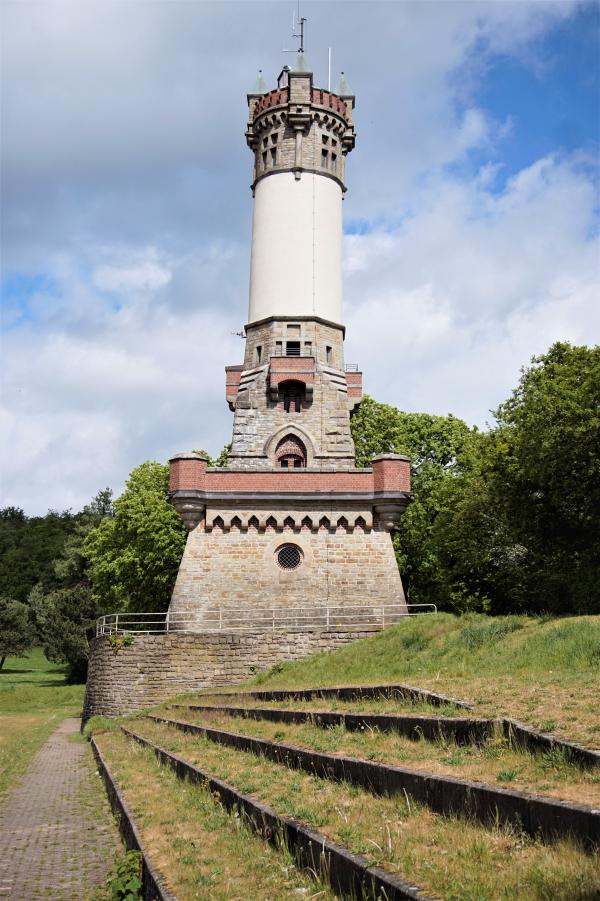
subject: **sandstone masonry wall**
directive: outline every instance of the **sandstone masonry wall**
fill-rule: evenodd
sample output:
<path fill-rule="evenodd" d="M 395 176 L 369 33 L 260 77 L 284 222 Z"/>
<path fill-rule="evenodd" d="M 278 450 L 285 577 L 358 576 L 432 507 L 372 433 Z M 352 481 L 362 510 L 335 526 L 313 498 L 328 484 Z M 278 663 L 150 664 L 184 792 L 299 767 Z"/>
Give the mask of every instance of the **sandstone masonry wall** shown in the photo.
<path fill-rule="evenodd" d="M 342 512 L 352 522 L 362 513 L 364 520 L 372 520 L 371 510 L 355 510 L 299 509 L 288 502 L 288 515 L 297 527 L 287 526 L 281 530 L 269 527 L 264 530 L 253 526 L 243 531 L 237 527 L 225 528 L 215 522 L 217 515 L 231 523 L 233 510 L 207 508 L 206 522 L 189 533 L 170 606 L 171 612 L 193 611 L 201 624 L 203 610 L 224 607 L 250 611 L 258 607 L 288 607 L 368 605 L 404 603 L 404 594 L 390 535 L 387 531 L 339 525 L 332 531 L 323 526 L 314 530 L 300 526 L 303 516 L 311 516 L 316 524 L 320 517 L 329 515 L 335 523 Z M 286 570 L 278 566 L 276 556 L 279 548 L 288 542 L 301 548 L 303 560 L 298 569 Z M 246 519 L 256 511 L 256 506 L 245 510 L 237 504 L 235 514 Z M 263 509 L 259 514 L 263 519 L 269 512 Z M 206 524 L 210 524 L 212 531 L 206 531 Z"/>
<path fill-rule="evenodd" d="M 205 688 L 222 686 L 248 679 L 258 670 L 267 669 L 276 662 L 296 659 L 321 650 L 332 650 L 354 640 L 366 637 L 373 633 L 364 631 L 338 632 L 329 631 L 291 632 L 269 633 L 174 633 L 150 635 L 136 635 L 132 644 L 114 652 L 105 636 L 91 641 L 88 678 L 84 706 L 84 721 L 95 715 L 115 716 L 131 714 L 165 701 L 179 694 Z"/>

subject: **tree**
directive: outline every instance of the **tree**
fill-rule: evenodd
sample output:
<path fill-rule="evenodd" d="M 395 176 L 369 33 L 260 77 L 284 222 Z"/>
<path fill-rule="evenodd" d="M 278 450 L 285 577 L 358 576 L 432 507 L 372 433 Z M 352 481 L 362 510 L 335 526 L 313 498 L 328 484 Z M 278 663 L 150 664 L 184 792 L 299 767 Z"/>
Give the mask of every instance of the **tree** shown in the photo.
<path fill-rule="evenodd" d="M 179 516 L 168 501 L 169 466 L 154 462 L 146 462 L 134 469 L 130 475 L 124 492 L 114 504 L 114 517 L 104 519 L 100 525 L 90 533 L 85 543 L 84 551 L 90 562 L 89 570 L 93 588 L 93 596 L 102 607 L 112 612 L 127 611 L 147 612 L 167 610 L 186 539 L 186 532 Z"/>
<path fill-rule="evenodd" d="M 411 458 L 413 500 L 403 515 L 395 542 L 396 553 L 405 586 L 413 603 L 434 602 L 448 609 L 485 606 L 485 598 L 467 598 L 459 580 L 451 579 L 443 562 L 439 538 L 440 532 L 435 528 L 438 517 L 453 509 L 473 474 L 480 450 L 481 434 L 456 417 L 404 412 L 385 404 L 380 404 L 367 396 L 351 422 L 358 466 L 368 466 L 376 453 L 403 453 Z"/>
<path fill-rule="evenodd" d="M 89 642 L 94 633 L 96 619 L 106 612 L 92 594 L 88 573 L 88 561 L 84 551 L 84 545 L 88 534 L 104 520 L 113 515 L 112 492 L 107 488 L 102 491 L 75 517 L 76 523 L 72 534 L 66 539 L 63 550 L 55 562 L 54 568 L 57 587 L 48 592 L 41 583 L 36 585 L 29 594 L 28 600 L 39 638 L 47 658 L 55 662 L 68 664 L 68 681 L 81 682 L 86 679 Z"/>
<path fill-rule="evenodd" d="M 8 597 L 2 596 L 0 600 L 0 671 L 3 666 L 7 656 L 23 657 L 32 646 L 35 635 L 29 616 L 29 609 L 27 605 Z"/>
<path fill-rule="evenodd" d="M 519 385 L 495 413 L 499 426 L 493 434 L 493 446 L 486 475 L 495 497 L 498 515 L 507 522 L 517 542 L 523 547 L 529 609 L 582 613 L 600 613 L 600 350 L 557 341 L 545 355 L 532 358 L 531 367 L 523 369 Z"/>
<path fill-rule="evenodd" d="M 61 552 L 68 537 L 75 527 L 76 517 L 69 511 L 59 512 L 50 510 L 45 516 L 27 517 L 21 508 L 8 507 L 0 510 L 0 593 L 20 601 L 25 602 L 30 590 L 35 584 L 40 583 L 47 589 L 57 586 L 58 582 L 54 570 L 54 562 Z"/>
<path fill-rule="evenodd" d="M 210 467 L 226 467 L 228 463 L 228 456 L 231 450 L 231 443 L 224 444 L 224 446 L 218 456 L 214 461 L 208 452 L 203 449 L 194 450 L 193 452 L 206 459 Z"/>

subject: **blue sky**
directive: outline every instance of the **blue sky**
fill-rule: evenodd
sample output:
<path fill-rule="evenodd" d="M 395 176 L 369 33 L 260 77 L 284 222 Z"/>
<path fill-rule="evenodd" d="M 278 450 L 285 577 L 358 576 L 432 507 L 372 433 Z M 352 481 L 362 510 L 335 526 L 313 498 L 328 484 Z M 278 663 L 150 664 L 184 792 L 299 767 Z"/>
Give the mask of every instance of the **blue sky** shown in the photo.
<path fill-rule="evenodd" d="M 2 479 L 0 501 L 40 513 L 50 506 L 79 508 L 108 483 L 118 492 L 133 466 L 200 445 L 216 454 L 230 438 L 231 416 L 223 399 L 223 366 L 241 360 L 240 330 L 246 317 L 251 212 L 250 157 L 244 141 L 245 95 L 259 68 L 273 86 L 288 44 L 292 4 L 285 2 L 187 2 L 180 0 L 8 2 L 3 5 L 2 89 L 3 171 L 2 249 L 3 285 Z M 348 192 L 344 201 L 346 358 L 361 363 L 370 395 L 405 409 L 455 414 L 481 427 L 518 381 L 519 368 L 558 339 L 597 344 L 600 333 L 598 250 L 599 5 L 561 0 L 429 0 L 419 3 L 306 0 L 308 58 L 323 85 L 328 46 L 333 46 L 334 84 L 343 68 L 356 95 L 357 145 L 348 162 Z"/>
<path fill-rule="evenodd" d="M 533 45 L 525 57 L 512 57 L 502 54 L 491 61 L 477 89 L 477 101 L 499 121 L 510 120 L 514 125 L 502 142 L 499 154 L 504 179 L 548 154 L 580 151 L 597 160 L 600 137 L 600 4 L 581 5 L 572 18 L 558 24 Z"/>

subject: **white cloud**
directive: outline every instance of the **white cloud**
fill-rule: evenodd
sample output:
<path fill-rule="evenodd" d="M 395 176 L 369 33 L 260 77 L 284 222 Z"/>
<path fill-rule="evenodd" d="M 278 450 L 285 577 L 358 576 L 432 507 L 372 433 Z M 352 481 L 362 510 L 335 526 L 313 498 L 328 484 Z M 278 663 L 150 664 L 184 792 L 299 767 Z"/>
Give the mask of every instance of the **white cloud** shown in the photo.
<path fill-rule="evenodd" d="M 422 198 L 421 211 L 395 229 L 347 238 L 347 352 L 364 366 L 367 391 L 373 396 L 407 409 L 456 414 L 482 426 L 490 418 L 487 411 L 505 398 L 516 384 L 519 368 L 558 339 L 590 344 L 600 341 L 599 269 L 596 241 L 590 237 L 595 215 L 595 195 L 592 180 L 571 161 L 547 158 L 518 173 L 499 195 L 490 193 L 486 177 L 465 183 L 448 178 L 440 181 Z"/>
<path fill-rule="evenodd" d="M 106 483 L 118 490 L 132 467 L 147 458 L 166 460 L 171 453 L 202 445 L 215 454 L 231 436 L 231 416 L 224 401 L 223 366 L 240 361 L 244 344 L 234 336 L 246 319 L 251 209 L 250 156 L 244 145 L 245 93 L 260 65 L 272 82 L 277 71 L 277 50 L 289 27 L 287 3 L 51 2 L 25 2 L 5 4 L 3 38 L 3 252 L 5 268 L 49 276 L 53 289 L 40 288 L 27 304 L 27 317 L 14 308 L 4 340 L 3 429 L 3 480 L 1 502 L 22 505 L 28 512 L 82 505 Z M 480 78 L 495 53 L 517 57 L 541 73 L 548 64 L 536 41 L 578 7 L 568 2 L 371 3 L 306 3 L 310 29 L 309 57 L 322 84 L 328 45 L 334 43 L 334 68 L 344 68 L 357 95 L 358 146 L 349 160 L 345 218 L 380 224 L 373 232 L 346 238 L 347 359 L 363 364 L 368 392 L 403 408 L 455 413 L 479 424 L 516 383 L 519 367 L 558 338 L 590 343 L 598 340 L 597 265 L 591 237 L 594 186 L 577 160 L 548 156 L 523 169 L 497 191 L 496 182 L 503 175 L 502 142 L 514 123 L 495 119 L 476 96 Z M 447 174 L 474 149 L 489 158 L 473 179 Z"/>
<path fill-rule="evenodd" d="M 96 268 L 92 274 L 92 284 L 102 291 L 117 292 L 129 292 L 152 291 L 163 287 L 171 281 L 172 273 L 169 269 L 159 263 L 154 258 L 140 260 L 132 265 L 103 265 Z"/>

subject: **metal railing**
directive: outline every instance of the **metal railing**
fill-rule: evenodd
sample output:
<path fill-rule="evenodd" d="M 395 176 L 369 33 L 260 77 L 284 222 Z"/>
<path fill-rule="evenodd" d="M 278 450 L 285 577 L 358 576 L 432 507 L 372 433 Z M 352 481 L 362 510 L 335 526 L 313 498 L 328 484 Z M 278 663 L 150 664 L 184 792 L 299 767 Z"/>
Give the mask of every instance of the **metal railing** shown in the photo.
<path fill-rule="evenodd" d="M 345 363 L 345 371 L 348 372 L 359 372 L 359 365 L 356 363 Z"/>
<path fill-rule="evenodd" d="M 438 613 L 435 604 L 386 604 L 382 605 L 357 605 L 306 607 L 279 607 L 247 609 L 219 608 L 191 611 L 171 611 L 156 613 L 114 613 L 98 618 L 96 625 L 96 636 L 137 632 L 149 634 L 171 632 L 231 632 L 324 630 L 378 630 L 397 623 L 410 616 Z"/>

